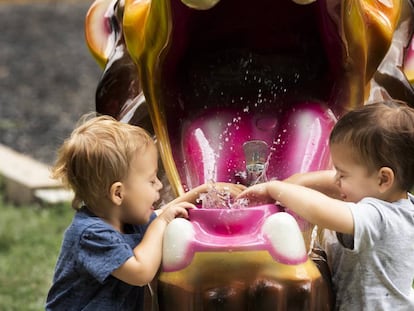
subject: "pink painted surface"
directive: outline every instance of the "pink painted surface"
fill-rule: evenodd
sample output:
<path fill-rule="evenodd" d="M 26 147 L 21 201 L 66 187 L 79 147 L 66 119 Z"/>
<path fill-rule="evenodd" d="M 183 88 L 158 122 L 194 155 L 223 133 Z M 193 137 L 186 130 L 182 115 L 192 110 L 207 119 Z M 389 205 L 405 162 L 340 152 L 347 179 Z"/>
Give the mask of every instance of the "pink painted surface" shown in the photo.
<path fill-rule="evenodd" d="M 284 210 L 280 207 L 273 204 L 267 204 L 248 208 L 228 209 L 213 209 L 199 208 L 189 210 L 189 219 L 192 225 L 194 232 L 194 238 L 188 243 L 184 260 L 173 266 L 163 265 L 163 272 L 171 272 L 181 270 L 190 264 L 195 253 L 200 252 L 221 252 L 244 251 L 254 251 L 267 250 L 273 257 L 277 261 L 284 264 L 293 265 L 304 263 L 308 259 L 307 255 L 299 258 L 289 258 L 278 252 L 271 244 L 262 231 L 262 227 L 266 219 L 271 215 Z M 278 228 L 273 229 L 278 231 Z"/>
<path fill-rule="evenodd" d="M 185 121 L 182 128 L 181 151 L 175 149 L 174 156 L 178 163 L 184 163 L 178 167 L 181 178 L 186 186 L 190 188 L 209 181 L 244 182 L 240 178 L 240 173 L 246 171 L 246 162 L 243 150 L 243 145 L 246 141 L 255 140 L 261 140 L 267 143 L 269 147 L 269 156 L 267 172 L 267 179 L 283 179 L 294 173 L 310 171 L 328 168 L 330 163 L 328 144 L 329 134 L 336 120 L 331 111 L 318 103 L 307 102 L 294 105 L 282 114 L 275 113 L 254 113 L 247 111 L 241 112 L 236 110 L 215 108 L 191 119 Z"/>

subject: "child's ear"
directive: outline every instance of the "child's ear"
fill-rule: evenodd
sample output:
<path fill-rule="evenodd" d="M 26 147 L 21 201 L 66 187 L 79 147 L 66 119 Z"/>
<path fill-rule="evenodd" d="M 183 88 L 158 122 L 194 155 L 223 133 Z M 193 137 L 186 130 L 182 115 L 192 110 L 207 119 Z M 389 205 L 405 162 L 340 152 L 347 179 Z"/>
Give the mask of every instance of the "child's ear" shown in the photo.
<path fill-rule="evenodd" d="M 378 173 L 378 180 L 379 180 L 378 184 L 380 188 L 380 192 L 384 192 L 391 188 L 394 183 L 395 178 L 394 173 L 392 169 L 388 167 L 381 167 Z"/>
<path fill-rule="evenodd" d="M 117 205 L 121 205 L 122 204 L 123 196 L 123 184 L 120 182 L 116 182 L 112 184 L 110 188 L 110 199 L 113 203 Z"/>

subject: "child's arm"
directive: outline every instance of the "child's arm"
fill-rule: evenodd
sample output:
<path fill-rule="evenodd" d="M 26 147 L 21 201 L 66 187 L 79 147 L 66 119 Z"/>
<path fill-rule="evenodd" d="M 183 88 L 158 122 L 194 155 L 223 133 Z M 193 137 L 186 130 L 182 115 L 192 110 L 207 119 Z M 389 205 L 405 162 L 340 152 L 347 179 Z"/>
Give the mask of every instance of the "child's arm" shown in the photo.
<path fill-rule="evenodd" d="M 339 188 L 335 181 L 336 170 L 321 170 L 323 171 L 318 171 L 302 173 L 298 173 L 291 176 L 285 179 L 284 181 L 295 184 L 310 188 L 320 192 L 332 198 L 341 199 Z"/>
<path fill-rule="evenodd" d="M 138 286 L 143 286 L 147 284 L 153 279 L 157 272 L 161 263 L 163 236 L 168 223 L 177 217 L 182 217 L 187 218 L 188 214 L 187 209 L 194 208 L 193 204 L 186 202 L 182 202 L 175 205 L 170 205 L 169 207 L 164 209 L 162 213 L 152 221 L 147 230 L 142 241 L 134 249 L 134 255 L 130 258 L 122 265 L 117 269 L 112 272 L 113 276 L 131 285 Z"/>
<path fill-rule="evenodd" d="M 308 221 L 321 227 L 348 234 L 353 234 L 354 228 L 354 223 L 352 214 L 345 202 L 331 198 L 317 191 L 301 186 L 285 182 L 277 181 L 272 181 L 266 183 L 255 185 L 247 189 L 238 196 L 238 198 L 247 198 L 252 201 L 264 201 L 270 198 L 277 201 L 283 206 L 293 211 Z"/>
<path fill-rule="evenodd" d="M 243 186 L 245 185 L 220 182 L 217 182 L 213 184 L 207 183 L 203 184 L 192 189 L 165 205 L 162 209 L 171 205 L 186 201 L 186 202 L 190 202 L 195 204 L 197 200 L 200 196 L 200 194 L 207 193 L 211 189 L 212 185 L 219 191 L 225 190 L 230 192 L 231 197 L 235 197 L 242 192 L 247 187 Z"/>

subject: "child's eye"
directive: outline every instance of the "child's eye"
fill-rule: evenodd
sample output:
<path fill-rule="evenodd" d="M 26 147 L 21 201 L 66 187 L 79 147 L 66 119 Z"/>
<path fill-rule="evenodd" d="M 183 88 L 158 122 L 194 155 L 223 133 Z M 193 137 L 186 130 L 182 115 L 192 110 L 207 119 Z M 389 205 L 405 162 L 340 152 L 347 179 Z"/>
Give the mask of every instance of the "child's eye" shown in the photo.
<path fill-rule="evenodd" d="M 153 185 L 156 185 L 159 181 L 158 177 L 154 177 L 156 178 L 154 178 L 149 182 Z"/>
<path fill-rule="evenodd" d="M 336 181 L 337 180 L 340 180 L 344 178 L 344 175 L 341 173 L 337 172 L 335 176 Z"/>

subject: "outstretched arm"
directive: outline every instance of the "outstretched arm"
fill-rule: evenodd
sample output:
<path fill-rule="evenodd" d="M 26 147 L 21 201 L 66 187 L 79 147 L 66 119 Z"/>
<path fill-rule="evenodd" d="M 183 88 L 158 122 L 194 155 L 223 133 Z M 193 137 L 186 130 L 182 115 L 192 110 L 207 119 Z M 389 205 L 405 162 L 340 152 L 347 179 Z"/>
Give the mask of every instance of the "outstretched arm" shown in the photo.
<path fill-rule="evenodd" d="M 119 268 L 112 273 L 113 276 L 131 285 L 142 286 L 149 283 L 153 279 L 157 272 L 161 262 L 162 250 L 162 241 L 164 232 L 169 222 L 178 217 L 188 217 L 187 209 L 196 207 L 189 202 L 195 203 L 201 194 L 209 191 L 211 186 L 208 184 L 203 184 L 191 190 L 170 202 L 157 211 L 158 216 L 151 224 L 148 228 L 142 241 L 134 250 L 134 256 L 130 258 Z M 214 187 L 218 190 L 224 190 L 229 191 L 230 195 L 234 197 L 242 192 L 246 187 L 240 184 L 220 183 L 214 183 Z"/>
<path fill-rule="evenodd" d="M 160 215 L 152 221 L 147 230 L 142 241 L 133 249 L 134 256 L 130 257 L 126 262 L 117 269 L 112 272 L 113 276 L 131 285 L 138 286 L 143 286 L 151 282 L 155 276 L 161 264 L 162 253 L 163 235 L 168 224 L 176 217 L 188 217 L 187 209 L 194 208 L 193 204 L 186 202 L 180 202 L 180 203 L 172 205 L 164 209 Z"/>
<path fill-rule="evenodd" d="M 172 204 L 175 204 L 186 201 L 195 204 L 200 195 L 208 192 L 213 185 L 219 192 L 224 190 L 229 192 L 231 197 L 235 197 L 242 192 L 247 187 L 243 186 L 245 185 L 220 182 L 213 183 L 215 184 L 206 183 L 192 189 L 165 205 L 167 207 Z"/>
<path fill-rule="evenodd" d="M 266 201 L 270 198 L 278 202 L 283 206 L 291 210 L 308 221 L 321 227 L 348 234 L 353 234 L 354 228 L 354 223 L 352 214 L 349 208 L 345 202 L 331 198 L 320 192 L 302 186 L 280 181 L 273 181 L 255 185 L 242 192 L 237 198 L 246 198 L 252 201 Z"/>
<path fill-rule="evenodd" d="M 290 176 L 283 181 L 310 188 L 320 192 L 332 198 L 341 199 L 339 188 L 335 181 L 336 170 L 321 170 L 323 171 L 318 171 L 302 173 L 298 173 Z"/>

